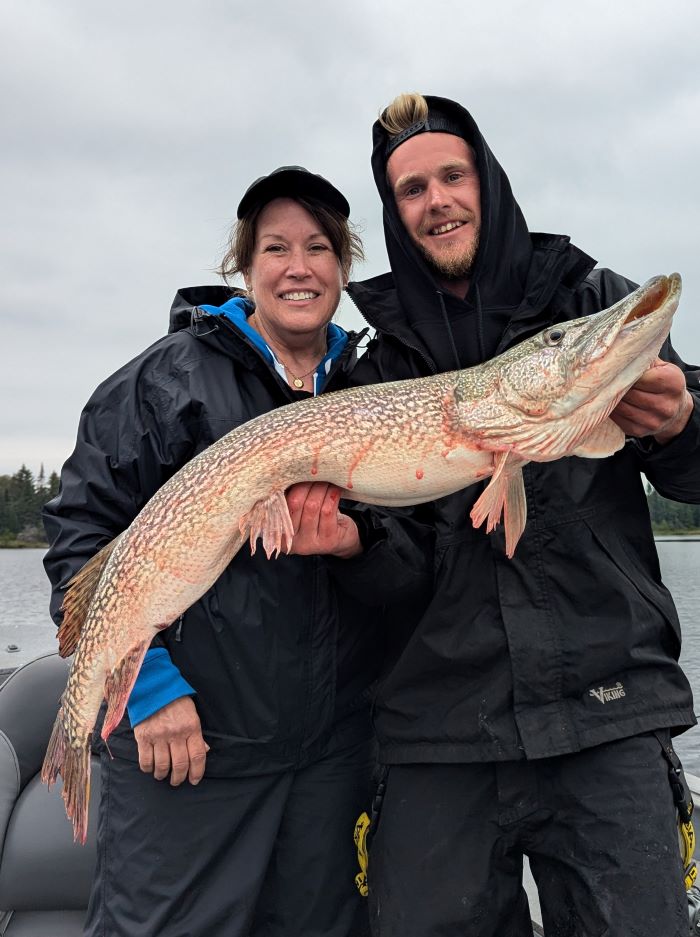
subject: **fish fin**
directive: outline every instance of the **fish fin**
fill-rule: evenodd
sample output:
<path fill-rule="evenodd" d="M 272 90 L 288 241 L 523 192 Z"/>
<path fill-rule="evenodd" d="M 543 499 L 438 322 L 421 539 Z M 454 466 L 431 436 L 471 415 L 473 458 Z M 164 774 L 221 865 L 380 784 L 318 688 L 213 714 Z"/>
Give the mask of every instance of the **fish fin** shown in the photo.
<path fill-rule="evenodd" d="M 570 448 L 580 434 L 580 429 L 564 419 L 544 424 L 525 422 L 520 426 L 504 431 L 494 427 L 488 427 L 478 433 L 485 448 L 504 449 L 518 453 L 525 460 L 545 461 L 569 454 Z"/>
<path fill-rule="evenodd" d="M 62 604 L 63 620 L 58 631 L 59 655 L 65 658 L 74 653 L 83 627 L 92 598 L 96 590 L 101 574 L 113 551 L 120 537 L 116 537 L 89 560 L 69 582 Z"/>
<path fill-rule="evenodd" d="M 527 517 L 527 503 L 522 470 L 520 466 L 509 476 L 504 508 L 504 518 L 506 549 L 506 554 L 509 559 L 513 557 L 517 544 L 524 530 Z"/>
<path fill-rule="evenodd" d="M 523 460 L 509 451 L 495 455 L 495 469 L 487 486 L 475 503 L 470 514 L 474 527 L 479 527 L 486 520 L 486 532 L 490 533 L 496 526 L 503 515 L 506 539 L 506 552 L 509 557 L 513 556 L 516 546 L 525 527 L 527 507 L 522 471 Z"/>
<path fill-rule="evenodd" d="M 63 707 L 61 706 L 52 731 L 42 768 L 41 779 L 50 789 L 60 773 L 63 780 L 62 796 L 68 818 L 72 821 L 73 827 L 74 841 L 79 841 L 84 845 L 87 837 L 88 813 L 90 794 L 90 733 L 79 747 L 71 747 L 63 718 Z"/>
<path fill-rule="evenodd" d="M 249 535 L 251 553 L 255 554 L 258 537 L 262 539 L 264 549 L 268 559 L 275 553 L 278 557 L 283 549 L 289 554 L 294 534 L 294 529 L 283 490 L 273 491 L 267 498 L 258 500 L 240 519 L 239 526 L 242 537 Z"/>
<path fill-rule="evenodd" d="M 550 461 L 577 453 L 579 445 L 586 446 L 586 441 L 589 436 L 595 439 L 597 426 L 605 424 L 615 402 L 611 400 L 605 410 L 593 405 L 583 407 L 575 414 L 543 422 L 524 419 L 516 424 L 504 425 L 495 421 L 479 428 L 475 434 L 483 448 L 496 450 L 508 450 L 518 455 L 525 461 Z M 614 432 L 608 427 L 611 437 Z M 606 450 L 605 455 L 612 454 Z"/>
<path fill-rule="evenodd" d="M 621 428 L 610 419 L 606 419 L 584 438 L 580 442 L 570 455 L 586 458 L 604 458 L 616 452 L 624 446 L 625 435 Z"/>
<path fill-rule="evenodd" d="M 109 673 L 105 681 L 104 695 L 107 702 L 107 708 L 101 734 L 102 739 L 106 742 L 111 733 L 121 720 L 130 694 L 139 672 L 144 657 L 152 641 L 148 639 L 131 648 Z"/>

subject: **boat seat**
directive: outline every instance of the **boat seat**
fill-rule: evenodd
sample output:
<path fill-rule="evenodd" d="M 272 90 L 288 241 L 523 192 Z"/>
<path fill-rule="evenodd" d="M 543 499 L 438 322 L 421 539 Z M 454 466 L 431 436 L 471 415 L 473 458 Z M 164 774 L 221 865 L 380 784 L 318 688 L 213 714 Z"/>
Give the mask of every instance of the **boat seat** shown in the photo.
<path fill-rule="evenodd" d="M 17 669 L 0 688 L 0 910 L 0 937 L 81 937 L 95 861 L 95 831 L 99 797 L 99 760 L 92 758 L 90 811 L 91 822 L 85 847 L 73 842 L 72 826 L 65 813 L 59 780 L 49 792 L 40 779 L 41 767 L 68 673 L 69 663 L 53 653 L 38 658 Z"/>

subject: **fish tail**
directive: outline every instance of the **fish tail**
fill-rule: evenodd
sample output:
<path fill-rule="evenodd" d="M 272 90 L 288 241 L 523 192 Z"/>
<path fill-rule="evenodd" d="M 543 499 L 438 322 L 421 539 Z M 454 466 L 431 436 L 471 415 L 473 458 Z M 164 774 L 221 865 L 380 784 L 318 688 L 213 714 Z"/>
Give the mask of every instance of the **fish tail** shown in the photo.
<path fill-rule="evenodd" d="M 87 836 L 88 812 L 90 793 L 90 734 L 81 745 L 71 745 L 61 709 L 55 722 L 42 768 L 41 779 L 50 789 L 60 773 L 63 780 L 63 789 L 62 794 L 67 816 L 73 822 L 74 841 L 79 841 L 84 844 Z"/>

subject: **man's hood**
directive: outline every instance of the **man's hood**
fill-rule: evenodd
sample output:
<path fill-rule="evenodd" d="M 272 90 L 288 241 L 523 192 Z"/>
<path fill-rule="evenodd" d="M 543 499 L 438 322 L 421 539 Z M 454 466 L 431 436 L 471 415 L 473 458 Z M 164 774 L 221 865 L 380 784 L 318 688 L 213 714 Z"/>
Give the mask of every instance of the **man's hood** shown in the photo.
<path fill-rule="evenodd" d="M 425 96 L 430 109 L 436 108 L 463 129 L 463 136 L 474 149 L 480 180 L 481 204 L 480 242 L 467 298 L 462 300 L 441 288 L 420 252 L 404 228 L 386 174 L 386 148 L 388 134 L 379 121 L 374 124 L 372 164 L 376 184 L 382 200 L 386 244 L 403 318 L 419 351 L 439 370 L 470 366 L 494 355 L 502 332 L 525 303 L 529 309 L 542 306 L 545 293 L 551 295 L 553 269 L 570 266 L 568 238 L 556 236 L 557 261 L 550 264 L 552 271 L 544 277 L 539 263 L 533 270 L 534 244 L 522 212 L 513 195 L 507 175 L 488 146 L 475 121 L 468 111 L 456 102 L 435 96 Z M 587 257 L 581 268 L 590 269 L 594 262 Z M 361 305 L 361 295 L 352 291 Z"/>

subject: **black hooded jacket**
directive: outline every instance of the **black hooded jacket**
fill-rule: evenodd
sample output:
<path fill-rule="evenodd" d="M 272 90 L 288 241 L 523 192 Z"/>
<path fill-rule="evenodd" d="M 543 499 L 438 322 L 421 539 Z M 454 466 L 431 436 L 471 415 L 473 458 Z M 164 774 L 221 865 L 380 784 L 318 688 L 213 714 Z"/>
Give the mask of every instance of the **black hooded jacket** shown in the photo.
<path fill-rule="evenodd" d="M 350 745 L 354 737 L 368 737 L 370 689 L 380 663 L 384 604 L 414 594 L 425 568 L 424 553 L 399 531 L 358 513 L 354 515 L 367 534 L 368 549 L 361 557 L 346 561 L 315 556 L 285 556 L 269 562 L 261 549 L 252 557 L 248 546 L 243 547 L 213 586 L 155 641 L 166 646 L 175 665 L 197 693 L 196 703 L 208 745 L 207 775 L 232 776 L 282 770 L 310 762 L 325 751 L 332 736 Z M 226 318 L 202 313 L 199 305 L 222 305 L 233 294 L 224 287 L 199 287 L 179 291 L 171 312 L 171 331 L 97 387 L 81 416 L 76 447 L 62 471 L 60 493 L 45 508 L 44 521 L 50 546 L 44 562 L 53 586 L 52 613 L 58 623 L 65 584 L 93 554 L 127 527 L 153 493 L 186 462 L 240 423 L 306 395 L 293 392 L 241 331 Z M 333 365 L 324 391 L 345 386 L 356 359 L 357 335 L 351 333 L 347 346 Z M 135 743 L 126 718 L 109 741 L 113 752 L 136 759 Z"/>
<path fill-rule="evenodd" d="M 554 756 L 667 725 L 678 731 L 694 723 L 690 686 L 678 665 L 681 631 L 673 601 L 662 581 L 640 471 L 666 498 L 700 502 L 700 397 L 697 370 L 684 365 L 667 340 L 661 355 L 683 369 L 696 406 L 686 429 L 663 448 L 650 440 L 629 440 L 620 453 L 603 460 L 568 458 L 551 463 L 530 463 L 524 469 L 529 521 L 512 560 L 506 559 L 502 528 L 489 535 L 472 527 L 468 512 L 484 486 L 479 484 L 434 503 L 432 521 L 437 533 L 434 596 L 409 638 L 399 637 L 393 650 L 394 663 L 381 680 L 373 714 L 384 763 L 493 761 Z M 428 102 L 459 123 L 475 151 L 481 186 L 481 238 L 467 299 L 442 291 L 402 225 L 386 176 L 386 133 L 378 122 L 374 128 L 373 170 L 384 207 L 385 235 L 392 273 L 349 286 L 350 295 L 377 335 L 352 377 L 353 383 L 394 380 L 479 364 L 551 324 L 602 310 L 630 292 L 636 284 L 596 264 L 564 236 L 530 233 L 504 173 L 469 114 L 455 102 L 429 97 Z"/>

